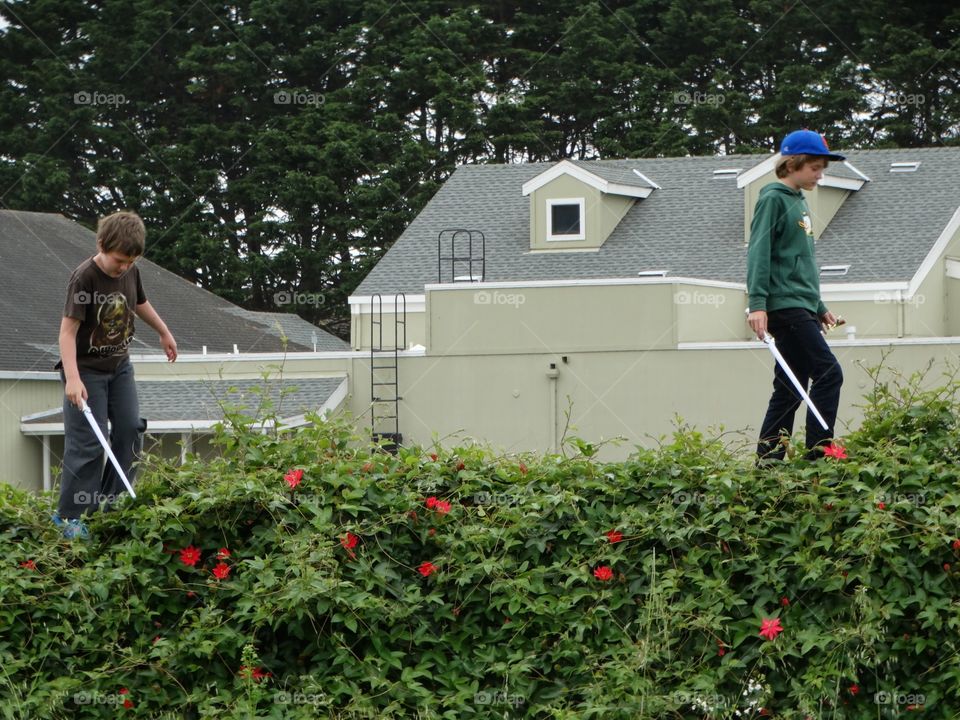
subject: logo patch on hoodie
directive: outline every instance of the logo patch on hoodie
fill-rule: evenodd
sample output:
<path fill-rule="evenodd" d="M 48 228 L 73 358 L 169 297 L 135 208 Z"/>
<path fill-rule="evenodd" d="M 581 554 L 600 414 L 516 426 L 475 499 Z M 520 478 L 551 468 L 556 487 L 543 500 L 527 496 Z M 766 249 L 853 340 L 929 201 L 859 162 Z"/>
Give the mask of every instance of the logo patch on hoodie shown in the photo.
<path fill-rule="evenodd" d="M 798 225 L 803 228 L 807 236 L 813 237 L 812 223 L 808 214 L 804 214 L 801 220 L 798 221 Z"/>

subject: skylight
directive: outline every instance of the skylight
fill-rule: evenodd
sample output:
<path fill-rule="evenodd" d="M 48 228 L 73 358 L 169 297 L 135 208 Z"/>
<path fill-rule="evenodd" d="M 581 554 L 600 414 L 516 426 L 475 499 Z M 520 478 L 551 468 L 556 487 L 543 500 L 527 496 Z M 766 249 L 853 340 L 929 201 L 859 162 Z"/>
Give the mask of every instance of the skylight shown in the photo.
<path fill-rule="evenodd" d="M 833 277 L 846 276 L 851 266 L 848 264 L 838 264 L 836 265 L 823 265 L 820 269 L 820 277 Z"/>
<path fill-rule="evenodd" d="M 742 170 L 742 168 L 726 168 L 724 169 L 718 169 L 713 171 L 713 176 L 715 179 L 732 178 L 737 177 Z"/>
<path fill-rule="evenodd" d="M 638 276 L 643 277 L 665 277 L 669 271 L 664 269 L 665 270 L 642 270 L 638 272 Z"/>
<path fill-rule="evenodd" d="M 897 173 L 916 172 L 922 162 L 918 161 L 909 161 L 907 162 L 894 162 L 890 164 L 890 173 Z"/>

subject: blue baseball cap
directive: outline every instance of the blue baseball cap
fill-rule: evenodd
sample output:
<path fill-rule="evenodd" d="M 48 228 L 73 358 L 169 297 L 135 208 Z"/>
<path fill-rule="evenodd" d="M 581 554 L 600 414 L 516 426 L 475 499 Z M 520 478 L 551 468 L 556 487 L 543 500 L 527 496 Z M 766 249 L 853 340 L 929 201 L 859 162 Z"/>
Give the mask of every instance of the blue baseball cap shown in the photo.
<path fill-rule="evenodd" d="M 846 156 L 831 153 L 823 136 L 816 132 L 809 130 L 798 130 L 788 134 L 782 141 L 780 151 L 783 156 L 804 154 L 822 156 L 830 160 L 844 161 Z"/>

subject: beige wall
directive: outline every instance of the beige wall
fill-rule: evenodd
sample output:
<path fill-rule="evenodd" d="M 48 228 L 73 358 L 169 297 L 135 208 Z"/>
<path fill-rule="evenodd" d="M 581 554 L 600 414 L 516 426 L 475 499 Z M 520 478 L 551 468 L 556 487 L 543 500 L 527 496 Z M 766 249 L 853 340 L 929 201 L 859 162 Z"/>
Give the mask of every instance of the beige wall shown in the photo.
<path fill-rule="evenodd" d="M 567 423 L 565 412 L 571 410 L 569 433 L 593 442 L 621 436 L 627 439 L 620 448 L 608 447 L 602 456 L 611 460 L 626 457 L 635 445 L 650 446 L 660 437 L 671 434 L 675 415 L 701 429 L 724 426 L 731 444 L 751 448 L 772 388 L 773 359 L 765 348 L 756 345 L 730 349 L 677 350 L 656 348 L 643 351 L 605 352 L 544 352 L 539 354 L 447 355 L 402 359 L 400 426 L 406 443 L 430 444 L 436 436 L 448 447 L 474 438 L 504 452 L 547 451 L 555 449 Z M 841 342 L 832 343 L 845 375 L 837 435 L 848 434 L 862 420 L 859 406 L 872 384 L 862 365 L 877 366 L 888 345 Z M 960 357 L 960 343 L 895 346 L 883 364 L 909 373 L 924 367 L 934 357 L 941 368 Z M 353 407 L 358 412 L 369 398 L 369 388 L 359 384 L 354 388 Z M 802 430 L 803 416 L 799 412 L 795 431 Z M 936 382 L 937 370 L 929 376 Z"/>
<path fill-rule="evenodd" d="M 19 487 L 39 487 L 42 467 L 42 441 L 38 438 L 24 436 L 20 430 L 21 417 L 61 406 L 63 395 L 59 379 L 32 380 L 0 380 L 0 413 L 2 417 L 0 424 L 0 480 Z M 62 440 L 53 440 L 51 447 L 58 457 L 62 456 Z"/>
<path fill-rule="evenodd" d="M 366 312 L 352 315 L 351 334 L 351 347 L 355 350 L 369 350 L 371 345 L 371 317 L 368 306 L 362 306 Z M 425 313 L 421 311 L 412 311 L 408 309 L 405 315 L 401 312 L 400 319 L 406 319 L 406 348 L 416 344 L 425 345 Z M 403 327 L 397 328 L 396 323 L 398 315 L 394 312 L 383 312 L 381 328 L 377 333 L 377 343 L 382 338 L 382 347 L 393 347 L 396 339 L 398 328 L 401 343 L 403 339 Z"/>

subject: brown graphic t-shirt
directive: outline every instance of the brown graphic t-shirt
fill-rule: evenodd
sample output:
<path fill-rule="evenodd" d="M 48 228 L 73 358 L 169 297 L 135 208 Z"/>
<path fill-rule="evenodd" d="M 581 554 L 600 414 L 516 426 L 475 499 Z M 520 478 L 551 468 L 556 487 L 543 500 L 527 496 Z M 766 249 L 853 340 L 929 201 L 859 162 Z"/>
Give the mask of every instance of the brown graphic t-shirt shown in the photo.
<path fill-rule="evenodd" d="M 68 284 L 64 316 L 81 320 L 77 335 L 77 361 L 79 369 L 106 372 L 113 372 L 127 355 L 127 349 L 134 336 L 134 311 L 136 306 L 146 302 L 138 268 L 134 265 L 120 277 L 114 278 L 103 272 L 91 257 L 78 267 L 73 273 Z"/>

